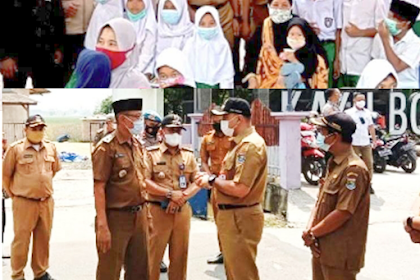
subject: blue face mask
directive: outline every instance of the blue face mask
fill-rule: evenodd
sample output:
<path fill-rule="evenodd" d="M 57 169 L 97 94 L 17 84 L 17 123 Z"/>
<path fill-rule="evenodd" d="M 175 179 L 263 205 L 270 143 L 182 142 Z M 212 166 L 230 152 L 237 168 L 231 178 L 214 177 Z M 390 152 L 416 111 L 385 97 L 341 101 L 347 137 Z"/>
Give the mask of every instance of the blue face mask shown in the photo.
<path fill-rule="evenodd" d="M 143 9 L 143 10 L 136 14 L 131 13 L 128 9 L 126 10 L 127 14 L 128 17 L 130 21 L 134 22 L 138 21 L 142 19 L 146 16 L 147 12 L 146 8 Z"/>
<path fill-rule="evenodd" d="M 129 128 L 130 133 L 133 135 L 137 135 L 141 134 L 144 128 L 144 123 L 143 119 L 139 119 L 133 122 L 133 128 Z"/>
<path fill-rule="evenodd" d="M 175 25 L 179 22 L 181 14 L 176 10 L 167 9 L 163 9 L 161 13 L 161 16 L 164 22 L 171 25 Z"/>
<path fill-rule="evenodd" d="M 110 0 L 95 0 L 97 3 L 104 4 L 108 2 Z"/>
<path fill-rule="evenodd" d="M 327 152 L 328 152 L 331 147 L 331 145 L 330 145 L 326 143 L 325 144 L 325 139 L 326 137 L 320 133 L 319 134 L 319 131 L 316 139 L 316 143 L 319 148 Z"/>
<path fill-rule="evenodd" d="M 394 20 L 387 18 L 385 18 L 385 23 L 391 35 L 395 36 L 399 34 L 402 30 L 397 28 L 397 22 Z"/>
<path fill-rule="evenodd" d="M 198 33 L 200 37 L 206 40 L 211 40 L 216 37 L 218 33 L 218 29 L 217 27 L 213 27 L 209 28 L 198 27 Z"/>

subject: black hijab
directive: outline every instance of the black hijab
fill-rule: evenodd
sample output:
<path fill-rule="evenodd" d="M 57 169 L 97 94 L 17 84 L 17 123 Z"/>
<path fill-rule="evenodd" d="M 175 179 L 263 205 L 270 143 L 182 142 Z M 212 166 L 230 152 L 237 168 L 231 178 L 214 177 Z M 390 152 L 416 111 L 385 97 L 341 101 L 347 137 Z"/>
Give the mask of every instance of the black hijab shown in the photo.
<path fill-rule="evenodd" d="M 288 26 L 287 34 L 293 26 L 297 26 L 301 29 L 306 41 L 306 45 L 300 49 L 296 50 L 295 55 L 298 60 L 306 67 L 302 75 L 306 80 L 310 79 L 316 71 L 318 64 L 317 54 L 323 57 L 328 68 L 328 61 L 326 57 L 326 53 L 319 40 L 317 36 L 313 30 L 308 23 L 308 22 L 303 19 L 296 17 L 291 20 Z"/>

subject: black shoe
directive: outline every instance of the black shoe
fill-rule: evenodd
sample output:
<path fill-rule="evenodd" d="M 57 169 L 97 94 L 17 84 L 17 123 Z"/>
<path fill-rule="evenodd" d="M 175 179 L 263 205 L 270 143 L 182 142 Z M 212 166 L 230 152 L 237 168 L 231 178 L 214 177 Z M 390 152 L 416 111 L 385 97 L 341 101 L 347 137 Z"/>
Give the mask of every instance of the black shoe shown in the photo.
<path fill-rule="evenodd" d="M 53 278 L 46 272 L 43 276 L 39 278 L 35 278 L 34 280 L 56 280 Z"/>
<path fill-rule="evenodd" d="M 221 253 L 214 258 L 208 259 L 207 262 L 209 264 L 223 264 L 224 262 L 223 254 Z"/>
<path fill-rule="evenodd" d="M 165 263 L 162 261 L 160 265 L 160 271 L 161 273 L 165 273 L 169 270 L 168 269 Z"/>
<path fill-rule="evenodd" d="M 375 192 L 373 188 L 372 189 L 372 185 L 370 185 L 370 194 L 375 194 Z"/>

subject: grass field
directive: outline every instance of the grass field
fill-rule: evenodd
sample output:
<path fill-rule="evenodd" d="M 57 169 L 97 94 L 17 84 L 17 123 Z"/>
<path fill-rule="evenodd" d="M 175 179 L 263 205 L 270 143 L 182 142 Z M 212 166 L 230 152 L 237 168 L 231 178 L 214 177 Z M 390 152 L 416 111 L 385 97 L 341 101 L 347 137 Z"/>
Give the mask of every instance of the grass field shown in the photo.
<path fill-rule="evenodd" d="M 82 137 L 82 124 L 81 117 L 57 117 L 46 117 L 45 120 L 48 126 L 47 129 L 47 133 L 48 139 L 53 140 L 51 141 L 56 141 L 57 137 L 66 134 L 70 134 L 70 142 L 79 142 Z"/>

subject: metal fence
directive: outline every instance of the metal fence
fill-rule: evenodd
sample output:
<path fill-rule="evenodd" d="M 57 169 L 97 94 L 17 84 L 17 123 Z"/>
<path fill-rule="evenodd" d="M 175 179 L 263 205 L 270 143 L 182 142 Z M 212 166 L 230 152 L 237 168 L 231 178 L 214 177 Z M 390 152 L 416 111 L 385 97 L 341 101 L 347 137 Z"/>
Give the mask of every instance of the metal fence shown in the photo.
<path fill-rule="evenodd" d="M 279 177 L 280 175 L 281 168 L 280 167 L 280 155 L 279 157 L 280 147 L 278 146 L 269 146 L 267 147 L 268 165 L 268 171 L 269 175 L 275 177 Z"/>

